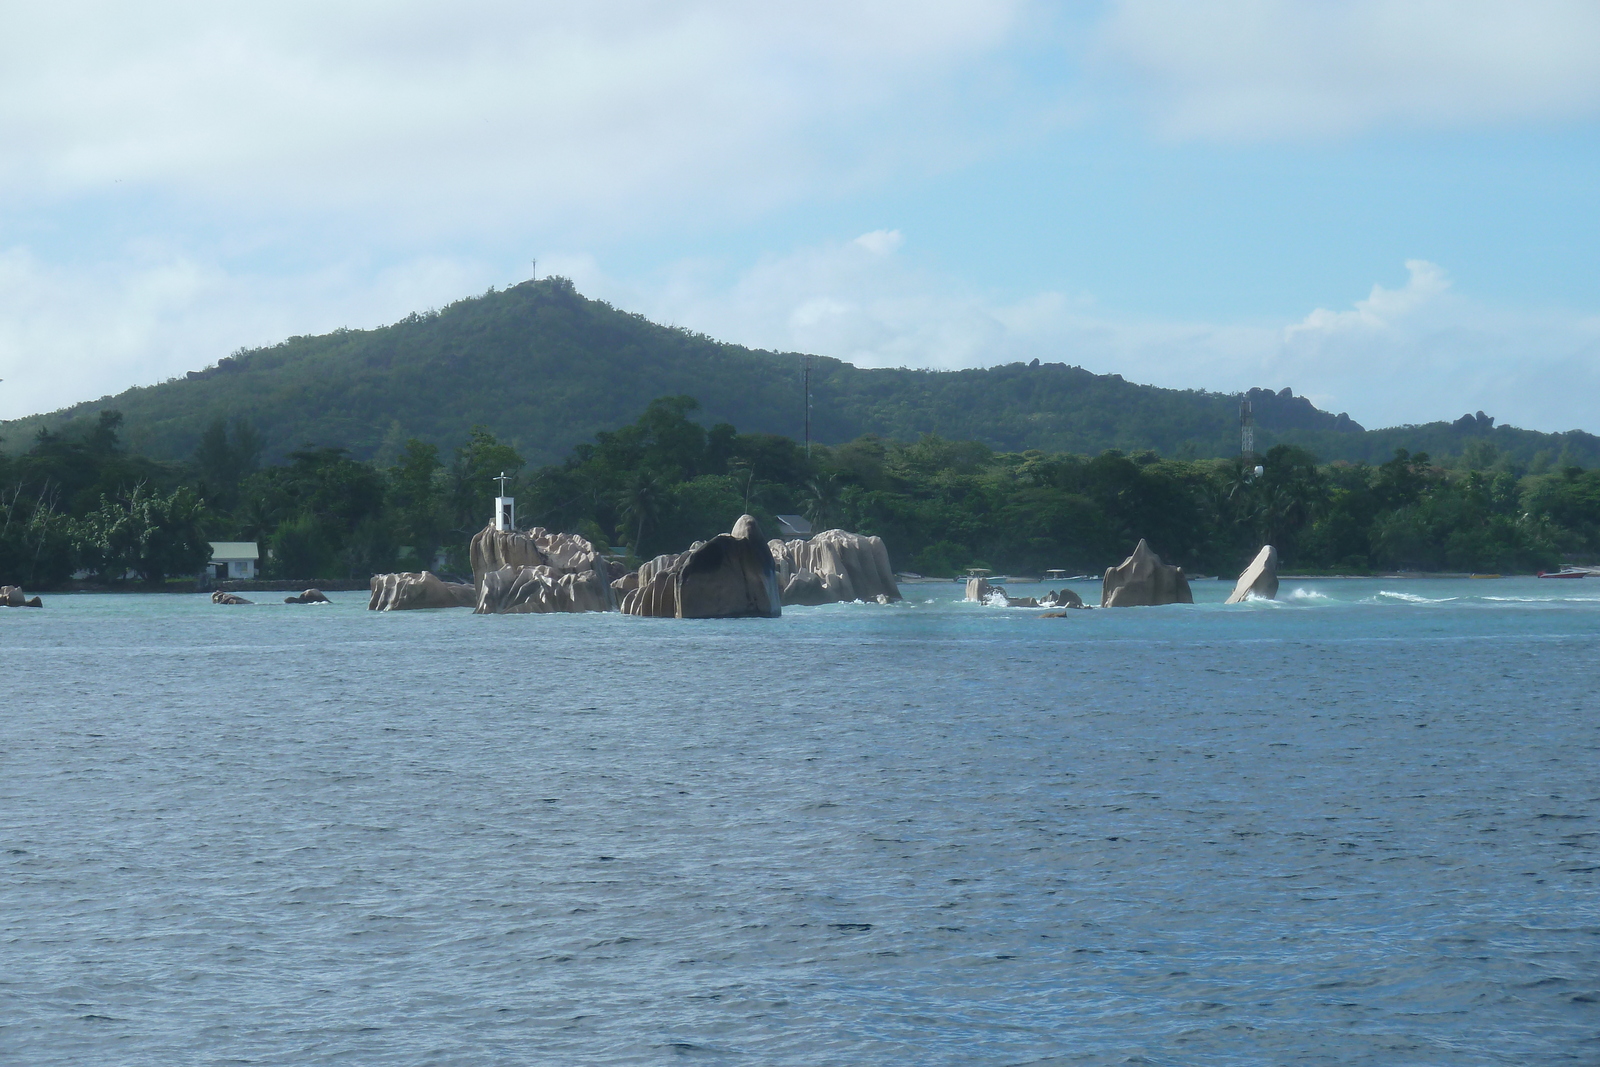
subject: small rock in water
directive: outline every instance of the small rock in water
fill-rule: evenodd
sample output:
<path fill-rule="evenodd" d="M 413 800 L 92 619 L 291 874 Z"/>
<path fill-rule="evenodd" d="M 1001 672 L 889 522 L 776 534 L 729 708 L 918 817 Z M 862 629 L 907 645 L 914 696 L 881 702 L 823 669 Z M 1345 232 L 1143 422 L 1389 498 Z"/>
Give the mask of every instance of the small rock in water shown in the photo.
<path fill-rule="evenodd" d="M 284 603 L 289 604 L 303 604 L 330 603 L 326 595 L 319 590 L 315 588 L 306 590 L 297 596 L 286 597 Z"/>

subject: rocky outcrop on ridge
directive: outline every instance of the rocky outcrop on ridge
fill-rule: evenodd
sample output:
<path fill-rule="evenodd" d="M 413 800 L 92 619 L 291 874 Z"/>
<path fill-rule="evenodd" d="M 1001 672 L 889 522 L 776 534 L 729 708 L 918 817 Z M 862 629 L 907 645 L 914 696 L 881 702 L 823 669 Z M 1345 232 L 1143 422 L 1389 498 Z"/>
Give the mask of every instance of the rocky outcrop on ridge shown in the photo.
<path fill-rule="evenodd" d="M 1265 545 L 1241 575 L 1233 591 L 1225 603 L 1230 604 L 1240 603 L 1247 599 L 1275 599 L 1279 584 L 1277 576 L 1278 554 L 1275 546 Z"/>
<path fill-rule="evenodd" d="M 42 607 L 42 602 L 38 596 L 27 598 L 24 591 L 20 586 L 0 586 L 0 606 L 7 607 L 28 607 L 37 608 Z"/>
<path fill-rule="evenodd" d="M 316 604 L 331 603 L 328 598 L 321 590 L 314 589 L 307 589 L 297 596 L 286 597 L 284 601 L 287 604 Z"/>
<path fill-rule="evenodd" d="M 233 593 L 219 590 L 212 593 L 211 600 L 213 604 L 230 605 L 249 605 L 254 602 Z"/>
<path fill-rule="evenodd" d="M 368 610 L 385 611 L 463 607 L 472 609 L 477 603 L 477 592 L 474 585 L 444 581 L 430 571 L 402 572 L 372 575 Z"/>
<path fill-rule="evenodd" d="M 1132 554 L 1120 565 L 1107 569 L 1103 580 L 1102 607 L 1129 606 L 1152 606 L 1176 603 L 1193 604 L 1193 597 L 1183 568 L 1165 564 L 1149 547 L 1145 540 L 1141 539 Z"/>
<path fill-rule="evenodd" d="M 474 608 L 479 614 L 506 613 L 578 612 L 616 610 L 617 599 L 611 583 L 623 577 L 621 566 L 606 559 L 589 541 L 579 535 L 550 532 L 539 526 L 523 531 L 501 531 L 489 525 L 473 537 L 470 548 L 476 594 Z"/>
<path fill-rule="evenodd" d="M 731 532 L 694 545 L 687 553 L 658 557 L 639 569 L 637 587 L 627 592 L 620 607 L 623 612 L 636 615 L 683 618 L 779 617 L 782 601 L 773 556 L 754 516 L 742 515 Z"/>
<path fill-rule="evenodd" d="M 767 543 L 775 566 L 783 605 L 818 605 L 826 603 L 881 600 L 887 602 L 901 599 L 886 548 L 881 538 L 831 528 L 814 535 L 808 540 L 773 540 Z"/>

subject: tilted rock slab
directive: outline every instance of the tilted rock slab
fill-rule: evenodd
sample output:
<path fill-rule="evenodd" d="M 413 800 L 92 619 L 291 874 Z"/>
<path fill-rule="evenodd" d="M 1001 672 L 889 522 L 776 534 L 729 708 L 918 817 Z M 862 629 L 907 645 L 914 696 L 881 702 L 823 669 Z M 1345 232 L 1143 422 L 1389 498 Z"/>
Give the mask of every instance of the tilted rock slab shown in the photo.
<path fill-rule="evenodd" d="M 816 533 L 810 540 L 770 540 L 768 547 L 773 559 L 784 605 L 816 605 L 839 602 L 887 600 L 898 601 L 901 597 L 884 543 L 879 537 L 862 535 L 837 528 Z"/>
<path fill-rule="evenodd" d="M 1141 539 L 1132 554 L 1119 566 L 1107 569 L 1103 580 L 1102 607 L 1131 606 L 1153 606 L 1177 603 L 1192 604 L 1194 600 L 1183 568 L 1165 564 L 1149 547 L 1145 540 Z"/>
<path fill-rule="evenodd" d="M 1264 599 L 1275 599 L 1279 586 L 1277 575 L 1278 553 L 1273 545 L 1265 545 L 1241 575 L 1232 593 L 1224 603 L 1235 604 L 1251 598 Z"/>
<path fill-rule="evenodd" d="M 737 521 L 731 534 L 721 534 L 680 554 L 660 556 L 640 568 L 637 587 L 626 593 L 620 610 L 633 615 L 683 618 L 780 617 L 782 602 L 773 556 L 754 517 L 746 514 Z"/>
<path fill-rule="evenodd" d="M 370 582 L 369 610 L 384 611 L 465 607 L 472 608 L 477 605 L 477 592 L 474 585 L 445 582 L 430 571 L 402 572 L 373 575 Z"/>
<path fill-rule="evenodd" d="M 524 531 L 500 531 L 490 524 L 473 537 L 469 551 L 474 573 L 476 614 L 615 611 L 618 602 L 611 583 L 620 577 L 621 567 L 605 559 L 591 543 L 579 535 L 553 532 L 537 527 Z"/>

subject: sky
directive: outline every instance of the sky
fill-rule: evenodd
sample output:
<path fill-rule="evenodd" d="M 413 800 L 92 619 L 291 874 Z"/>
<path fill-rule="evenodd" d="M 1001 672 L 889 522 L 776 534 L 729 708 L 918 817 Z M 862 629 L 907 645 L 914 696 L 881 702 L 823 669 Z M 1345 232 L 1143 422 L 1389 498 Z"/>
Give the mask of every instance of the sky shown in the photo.
<path fill-rule="evenodd" d="M 1041 4 L 1018 0 L 547 3 L 542 0 L 113 4 L 8 5 L 0 65 L 0 419 L 21 416 L 163 380 L 288 336 L 375 326 L 536 275 L 565 274 L 586 294 L 657 320 L 758 348 L 815 352 L 868 366 L 967 367 L 1039 358 L 1158 385 L 1223 391 L 1285 387 L 1371 427 L 1454 418 L 1474 410 L 1541 431 L 1600 428 L 1600 4 L 1554 0 L 1211 0 Z"/>

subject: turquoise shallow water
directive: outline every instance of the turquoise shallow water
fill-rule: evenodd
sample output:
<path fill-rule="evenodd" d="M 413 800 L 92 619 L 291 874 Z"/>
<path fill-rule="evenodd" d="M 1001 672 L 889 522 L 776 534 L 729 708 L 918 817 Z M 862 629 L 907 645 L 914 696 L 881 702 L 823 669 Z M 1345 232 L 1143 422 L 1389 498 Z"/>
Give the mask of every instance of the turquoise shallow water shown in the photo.
<path fill-rule="evenodd" d="M 908 604 L 791 609 L 781 620 L 688 622 L 603 616 L 474 617 L 464 612 L 367 614 L 362 594 L 334 594 L 333 606 L 221 608 L 198 596 L 56 596 L 40 611 L 0 611 L 7 696 L 0 739 L 0 1060 L 22 1064 L 522 1064 L 694 1062 L 768 1064 L 1556 1064 L 1600 1061 L 1600 794 L 1596 690 L 1600 581 L 1286 581 L 1280 602 L 1222 607 L 1229 584 L 1197 583 L 1197 606 L 1076 613 L 1067 618 L 960 603 L 956 585 L 907 585 Z"/>

